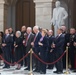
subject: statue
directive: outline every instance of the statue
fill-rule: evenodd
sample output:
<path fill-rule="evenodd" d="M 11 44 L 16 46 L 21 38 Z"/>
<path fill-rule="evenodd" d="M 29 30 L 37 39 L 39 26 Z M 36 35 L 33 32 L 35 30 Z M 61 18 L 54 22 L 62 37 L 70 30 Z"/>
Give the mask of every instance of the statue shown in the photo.
<path fill-rule="evenodd" d="M 53 17 L 51 21 L 51 26 L 53 23 L 54 27 L 55 32 L 54 30 L 56 36 L 57 33 L 57 29 L 61 27 L 63 25 L 65 25 L 65 21 L 68 16 L 68 14 L 66 10 L 64 10 L 66 9 L 60 6 L 60 1 L 56 1 L 55 6 L 57 7 L 53 9 Z"/>

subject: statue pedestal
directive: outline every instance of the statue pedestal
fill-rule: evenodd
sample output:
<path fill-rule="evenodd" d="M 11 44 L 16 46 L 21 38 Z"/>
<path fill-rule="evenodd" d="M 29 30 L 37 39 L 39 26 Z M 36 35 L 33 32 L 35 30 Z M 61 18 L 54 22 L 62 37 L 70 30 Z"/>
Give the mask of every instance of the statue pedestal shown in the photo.
<path fill-rule="evenodd" d="M 35 6 L 35 13 L 36 19 L 35 17 L 36 21 L 35 23 L 37 23 L 34 25 L 39 25 L 37 26 L 47 29 L 51 29 L 51 25 L 50 24 L 52 16 L 52 1 L 50 0 L 34 0 Z"/>

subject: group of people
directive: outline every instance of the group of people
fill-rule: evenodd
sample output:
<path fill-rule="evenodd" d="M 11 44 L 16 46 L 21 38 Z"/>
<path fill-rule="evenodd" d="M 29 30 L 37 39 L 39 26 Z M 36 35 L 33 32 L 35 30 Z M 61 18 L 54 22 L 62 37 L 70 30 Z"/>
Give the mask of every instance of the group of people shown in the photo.
<path fill-rule="evenodd" d="M 57 31 L 57 36 L 54 36 L 53 34 L 53 30 L 49 30 L 41 28 L 37 27 L 39 26 L 34 26 L 33 29 L 30 27 L 22 26 L 21 31 L 17 31 L 14 33 L 12 28 L 10 28 L 6 29 L 4 35 L 1 31 L 0 34 L 0 54 L 3 54 L 4 59 L 8 62 L 13 63 L 17 62 L 18 61 L 29 52 L 32 47 L 33 52 L 42 60 L 45 62 L 49 62 L 49 63 L 53 62 L 59 58 L 60 58 L 60 57 L 64 52 L 65 51 L 67 46 L 68 46 L 69 52 L 69 62 L 71 65 L 70 69 L 73 70 L 75 70 L 76 68 L 75 64 L 76 62 L 76 30 L 74 28 L 70 28 L 69 32 L 67 32 L 67 30 L 65 26 L 61 26 Z M 53 69 L 55 65 L 56 69 L 56 71 L 54 71 L 54 73 L 61 74 L 63 73 L 63 69 L 67 68 L 66 67 L 66 55 L 63 56 L 65 57 L 62 57 L 59 61 L 54 64 L 50 65 L 47 65 L 43 63 L 38 60 L 33 56 L 33 67 L 31 68 L 35 68 L 34 72 L 39 72 L 41 74 L 46 74 L 46 70 L 47 68 L 49 69 Z M 23 65 L 28 67 L 24 69 L 26 70 L 30 70 L 30 55 L 22 61 L 17 64 L 17 66 L 16 70 L 20 70 Z M 8 64 L 5 62 L 4 61 L 4 65 L 3 69 L 5 68 L 9 69 L 10 68 L 10 64 Z"/>

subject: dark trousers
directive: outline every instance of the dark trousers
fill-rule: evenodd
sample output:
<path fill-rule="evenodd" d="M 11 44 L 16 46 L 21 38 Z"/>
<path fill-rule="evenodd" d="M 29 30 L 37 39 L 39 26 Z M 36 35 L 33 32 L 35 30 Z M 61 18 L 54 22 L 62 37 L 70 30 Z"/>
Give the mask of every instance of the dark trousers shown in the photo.
<path fill-rule="evenodd" d="M 48 60 L 49 63 L 54 62 L 54 53 L 50 53 L 49 51 L 48 55 L 49 61 Z M 48 65 L 48 69 L 53 69 L 54 65 L 53 63 L 52 65 Z"/>
<path fill-rule="evenodd" d="M 69 48 L 69 57 L 71 64 L 71 68 L 74 69 L 74 68 L 75 64 L 74 66 L 75 62 L 75 53 L 74 52 L 75 48 Z"/>
<path fill-rule="evenodd" d="M 38 61 L 38 59 L 34 57 L 35 64 L 36 70 L 40 70 L 40 61 Z M 39 54 L 38 53 L 34 53 L 38 56 L 39 58 Z"/>
<path fill-rule="evenodd" d="M 66 69 L 66 54 L 64 55 L 62 61 L 63 59 L 63 68 Z"/>
<path fill-rule="evenodd" d="M 40 71 L 44 72 L 45 74 L 46 72 L 46 64 L 43 64 L 41 61 L 39 67 L 40 65 Z M 40 54 L 40 58 L 45 62 L 46 62 L 46 52 L 43 53 L 42 51 Z"/>
<path fill-rule="evenodd" d="M 22 57 L 26 55 L 26 48 L 23 44 L 22 47 Z M 28 66 L 27 65 L 26 57 L 22 62 L 21 60 L 21 65 L 25 64 L 24 65 L 24 66 Z"/>
<path fill-rule="evenodd" d="M 10 57 L 10 49 L 6 49 L 8 50 L 4 49 L 3 52 L 4 58 L 7 62 L 11 62 Z M 11 65 L 9 64 L 8 64 L 5 62 L 4 61 L 5 67 L 9 67 Z"/>
<path fill-rule="evenodd" d="M 15 54 L 14 49 L 11 49 L 11 51 L 10 58 L 12 63 L 16 62 L 15 61 L 15 57 L 14 56 Z"/>
<path fill-rule="evenodd" d="M 63 63 L 61 58 L 55 65 L 56 68 L 58 72 L 62 72 L 63 70 Z M 61 53 L 57 53 L 59 52 L 55 53 L 55 60 L 59 59 L 59 57 L 63 54 Z"/>
<path fill-rule="evenodd" d="M 30 70 L 30 61 L 31 63 L 30 58 L 30 53 L 27 58 L 26 58 L 28 70 Z M 32 57 L 32 70 L 33 68 L 33 55 Z"/>

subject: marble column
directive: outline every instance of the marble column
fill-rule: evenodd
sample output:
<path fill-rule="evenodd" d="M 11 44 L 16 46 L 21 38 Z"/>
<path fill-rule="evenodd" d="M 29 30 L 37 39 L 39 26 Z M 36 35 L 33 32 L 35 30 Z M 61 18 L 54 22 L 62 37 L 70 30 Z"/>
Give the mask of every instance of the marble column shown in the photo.
<path fill-rule="evenodd" d="M 4 1 L 2 0 L 0 0 L 0 31 L 3 31 L 4 29 Z"/>
<path fill-rule="evenodd" d="M 40 27 L 48 29 L 51 29 L 51 25 L 50 24 L 52 16 L 52 7 L 53 9 L 52 5 L 52 3 L 53 5 L 52 0 L 34 0 L 35 6 L 35 14 L 36 18 L 35 16 L 36 22 L 35 21 L 36 24 L 34 25 L 38 25 Z"/>

